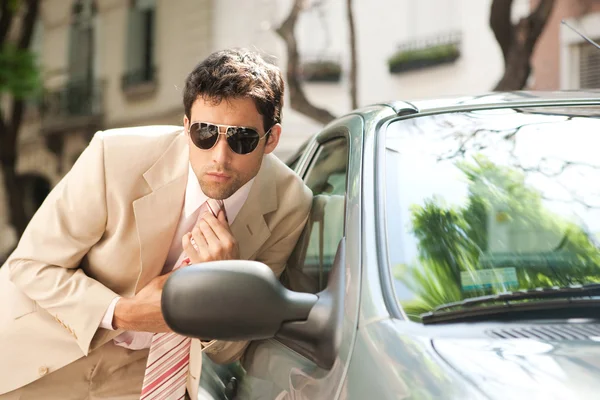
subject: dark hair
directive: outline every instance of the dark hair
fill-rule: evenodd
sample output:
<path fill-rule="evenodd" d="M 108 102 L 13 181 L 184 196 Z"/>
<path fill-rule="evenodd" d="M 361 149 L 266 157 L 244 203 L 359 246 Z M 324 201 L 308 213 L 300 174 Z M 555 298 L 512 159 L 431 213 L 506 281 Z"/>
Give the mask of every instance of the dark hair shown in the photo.
<path fill-rule="evenodd" d="M 258 111 L 263 117 L 264 131 L 268 131 L 274 124 L 280 123 L 283 103 L 284 82 L 279 68 L 268 62 L 258 53 L 243 49 L 228 49 L 213 53 L 195 67 L 186 80 L 183 100 L 186 117 L 191 118 L 191 109 L 193 104 L 199 96 L 206 100 L 211 100 L 218 104 L 224 100 L 236 98 L 250 97 L 254 101 Z"/>

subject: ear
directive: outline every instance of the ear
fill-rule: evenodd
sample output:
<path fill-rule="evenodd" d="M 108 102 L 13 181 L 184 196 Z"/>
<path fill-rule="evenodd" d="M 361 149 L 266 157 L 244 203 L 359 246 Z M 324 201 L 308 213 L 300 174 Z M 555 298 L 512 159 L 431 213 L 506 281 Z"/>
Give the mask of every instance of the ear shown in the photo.
<path fill-rule="evenodd" d="M 282 129 L 281 125 L 279 124 L 275 124 L 271 129 L 267 139 L 267 142 L 265 146 L 264 154 L 268 154 L 274 151 L 277 146 L 278 145 Z"/>
<path fill-rule="evenodd" d="M 190 134 L 189 133 L 190 121 L 187 116 L 188 115 L 184 115 L 183 119 L 183 123 L 186 135 Z"/>

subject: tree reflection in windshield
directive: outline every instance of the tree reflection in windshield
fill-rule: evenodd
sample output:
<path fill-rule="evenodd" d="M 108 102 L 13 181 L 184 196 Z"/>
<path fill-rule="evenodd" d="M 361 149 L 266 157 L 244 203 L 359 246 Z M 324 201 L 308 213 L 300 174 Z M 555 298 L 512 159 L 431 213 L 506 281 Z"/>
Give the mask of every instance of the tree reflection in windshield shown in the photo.
<path fill-rule="evenodd" d="M 470 150 L 464 139 L 459 142 L 459 151 L 454 151 L 453 157 L 438 157 L 437 161 L 450 163 L 460 172 L 467 187 L 465 200 L 461 202 L 448 201 L 441 190 L 408 205 L 410 218 L 409 231 L 416 240 L 417 257 L 411 261 L 393 265 L 393 275 L 414 293 L 412 298 L 399 300 L 410 319 L 419 320 L 419 315 L 441 305 L 473 297 L 507 291 L 545 287 L 556 287 L 600 282 L 600 252 L 595 237 L 588 230 L 585 221 L 557 213 L 544 205 L 549 195 L 527 182 L 532 174 L 543 175 L 548 179 L 552 179 L 574 166 L 586 168 L 599 168 L 594 165 L 569 161 L 555 164 L 553 171 L 539 163 L 534 165 L 519 161 L 514 152 L 514 143 L 507 147 L 503 157 L 492 156 L 505 162 L 495 163 L 487 156 L 493 154 L 493 139 L 483 148 L 474 141 Z M 589 208 L 596 205 L 586 203 L 570 191 L 572 201 Z M 519 127 L 512 136 L 518 135 Z"/>

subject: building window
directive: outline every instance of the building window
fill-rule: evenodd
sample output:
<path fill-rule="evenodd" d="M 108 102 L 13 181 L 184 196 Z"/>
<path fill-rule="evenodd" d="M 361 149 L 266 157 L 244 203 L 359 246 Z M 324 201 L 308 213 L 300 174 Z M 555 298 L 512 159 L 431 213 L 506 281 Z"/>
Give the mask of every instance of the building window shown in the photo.
<path fill-rule="evenodd" d="M 583 89 L 600 89 L 600 50 L 586 42 L 579 46 L 579 87 Z"/>
<path fill-rule="evenodd" d="M 156 70 L 154 64 L 155 22 L 156 8 L 154 0 L 133 0 L 130 4 L 127 29 L 128 35 L 126 53 L 126 66 L 122 81 L 123 88 L 127 90 L 133 87 L 149 83 L 154 83 L 156 78 Z"/>
<path fill-rule="evenodd" d="M 78 0 L 73 3 L 70 31 L 69 56 L 69 80 L 90 81 L 93 79 L 94 54 L 94 19 L 96 12 L 96 6 L 94 0 Z"/>
<path fill-rule="evenodd" d="M 73 4 L 72 11 L 69 41 L 68 81 L 67 81 L 63 98 L 66 103 L 62 105 L 71 115 L 87 114 L 92 104 L 92 99 L 94 96 L 94 85 L 95 29 L 96 5 L 94 0 L 76 0 Z"/>

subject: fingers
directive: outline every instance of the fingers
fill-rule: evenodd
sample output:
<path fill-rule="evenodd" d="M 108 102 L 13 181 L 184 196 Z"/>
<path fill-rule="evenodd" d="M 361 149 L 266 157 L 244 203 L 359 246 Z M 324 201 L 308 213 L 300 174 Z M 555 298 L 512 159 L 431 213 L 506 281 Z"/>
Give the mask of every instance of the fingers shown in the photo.
<path fill-rule="evenodd" d="M 237 243 L 233 235 L 230 230 L 227 222 L 223 220 L 224 216 L 219 215 L 220 220 L 211 215 L 205 217 L 204 221 L 209 225 L 214 233 L 218 239 L 220 248 L 222 253 L 224 254 L 223 258 L 234 259 L 237 257 Z"/>
<path fill-rule="evenodd" d="M 185 234 L 182 238 L 182 247 L 184 251 L 187 255 L 189 260 L 187 264 L 201 262 L 199 249 L 198 242 L 202 243 L 205 240 L 199 236 L 199 230 L 197 234 L 198 239 L 194 239 L 192 232 Z M 194 246 L 192 243 L 192 239 L 196 243 Z"/>
<path fill-rule="evenodd" d="M 192 245 L 196 251 L 197 253 L 201 253 L 202 249 L 204 249 L 207 247 L 207 243 L 205 239 L 199 226 L 197 225 L 192 229 L 190 241 Z"/>
<path fill-rule="evenodd" d="M 175 265 L 173 268 L 173 271 L 189 265 L 191 264 L 191 261 L 190 257 L 187 257 L 183 259 L 179 265 Z"/>
<path fill-rule="evenodd" d="M 219 248 L 219 243 L 220 243 L 219 239 L 211 227 L 206 220 L 201 220 L 198 225 L 199 228 L 202 233 L 207 244 L 208 248 L 214 251 Z"/>
<path fill-rule="evenodd" d="M 233 236 L 230 231 L 224 215 L 220 211 L 219 215 L 219 219 L 210 214 L 203 215 L 203 220 L 209 225 L 214 233 L 221 242 L 226 242 L 230 239 L 233 239 Z"/>
<path fill-rule="evenodd" d="M 224 226 L 228 226 L 228 217 L 227 217 L 225 209 L 223 207 L 218 214 L 217 218 Z"/>
<path fill-rule="evenodd" d="M 230 259 L 237 259 L 239 255 L 237 243 L 229 229 L 225 213 L 219 212 L 218 216 L 214 217 L 211 213 L 204 214 L 191 232 L 183 236 L 182 241 L 182 246 L 190 260 L 189 264 L 211 261 Z"/>

